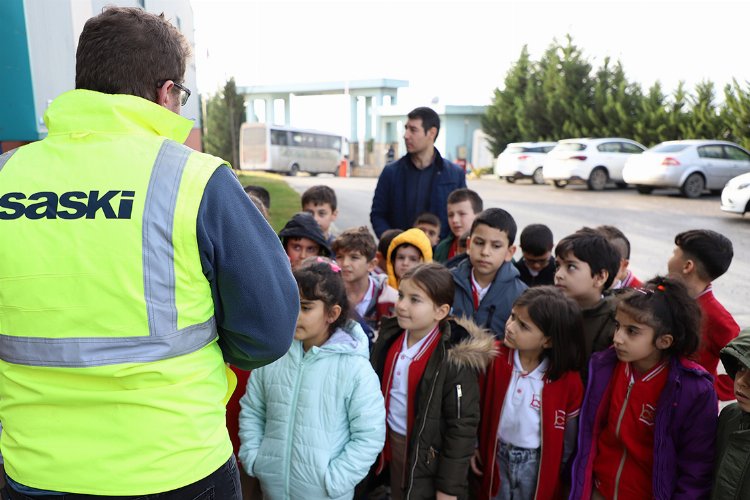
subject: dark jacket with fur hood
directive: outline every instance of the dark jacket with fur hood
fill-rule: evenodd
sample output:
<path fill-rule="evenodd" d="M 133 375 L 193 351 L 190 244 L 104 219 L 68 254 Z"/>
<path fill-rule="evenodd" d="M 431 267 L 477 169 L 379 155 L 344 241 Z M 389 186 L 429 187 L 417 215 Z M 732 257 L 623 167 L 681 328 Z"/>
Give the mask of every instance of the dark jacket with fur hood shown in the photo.
<path fill-rule="evenodd" d="M 409 399 L 416 404 L 415 411 L 414 431 L 410 437 L 408 450 L 406 491 L 404 497 L 410 500 L 434 498 L 437 490 L 463 498 L 468 498 L 468 476 L 469 462 L 475 449 L 477 430 L 480 414 L 478 380 L 478 374 L 485 370 L 496 353 L 494 337 L 489 331 L 480 328 L 469 320 L 449 320 L 441 328 L 442 338 L 428 362 L 423 376 L 417 388 L 417 394 Z M 382 320 L 380 334 L 371 354 L 371 360 L 374 368 L 382 380 L 388 350 L 399 337 L 402 331 L 395 317 Z"/>

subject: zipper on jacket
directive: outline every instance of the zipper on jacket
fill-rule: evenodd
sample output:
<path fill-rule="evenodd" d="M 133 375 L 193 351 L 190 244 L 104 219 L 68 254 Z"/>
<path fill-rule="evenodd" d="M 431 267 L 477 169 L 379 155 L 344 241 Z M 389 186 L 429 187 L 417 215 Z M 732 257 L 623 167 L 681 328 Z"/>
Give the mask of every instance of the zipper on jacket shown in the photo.
<path fill-rule="evenodd" d="M 631 379 L 627 389 L 626 396 L 618 418 L 615 435 L 619 439 L 620 437 L 621 425 L 627 406 L 633 385 L 634 385 L 634 381 Z M 614 500 L 619 499 L 619 484 L 624 467 L 627 456 L 627 451 L 623 444 L 623 454 L 615 477 Z"/>
<path fill-rule="evenodd" d="M 292 463 L 291 456 L 294 436 L 293 431 L 295 423 L 296 411 L 292 411 L 292 414 L 289 420 L 287 453 L 286 454 L 287 460 L 286 460 L 285 489 L 287 498 L 289 498 L 290 492 L 291 461 Z M 292 401 L 292 409 L 295 405 L 298 398 L 301 384 L 303 369 L 305 362 L 305 353 L 303 351 L 295 383 L 294 394 Z M 301 344 L 299 349 L 302 349 Z"/>
<path fill-rule="evenodd" d="M 425 409 L 424 415 L 420 429 L 416 437 L 416 442 L 414 460 L 409 476 L 409 484 L 405 496 L 406 500 L 410 498 L 411 491 L 413 486 L 414 478 L 414 472 L 419 459 L 420 438 L 426 424 L 428 410 L 433 397 L 436 383 L 440 373 L 440 367 L 438 367 L 435 374 Z M 443 360 L 445 356 L 445 347 L 441 342 L 442 358 Z M 408 442 L 407 444 L 407 450 L 408 448 Z"/>
<path fill-rule="evenodd" d="M 456 386 L 457 402 L 457 418 L 460 419 L 461 417 L 461 408 L 462 392 L 462 388 L 461 384 L 457 384 Z"/>

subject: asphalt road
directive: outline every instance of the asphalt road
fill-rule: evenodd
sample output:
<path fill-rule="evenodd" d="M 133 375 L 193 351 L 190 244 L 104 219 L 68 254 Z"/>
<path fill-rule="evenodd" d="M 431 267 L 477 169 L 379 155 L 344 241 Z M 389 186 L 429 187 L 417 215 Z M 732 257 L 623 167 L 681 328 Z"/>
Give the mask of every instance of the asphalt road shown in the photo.
<path fill-rule="evenodd" d="M 552 229 L 556 241 L 585 225 L 592 226 L 607 224 L 618 226 L 631 241 L 631 268 L 640 279 L 645 280 L 658 273 L 665 273 L 667 262 L 674 248 L 674 236 L 681 231 L 700 228 L 711 229 L 726 235 L 733 242 L 735 255 L 729 271 L 714 283 L 714 293 L 744 329 L 750 326 L 750 215 L 743 217 L 722 212 L 719 208 L 720 200 L 718 196 L 708 196 L 695 200 L 688 200 L 678 196 L 676 191 L 658 190 L 651 195 L 640 195 L 633 189 L 608 189 L 602 192 L 590 192 L 583 186 L 569 186 L 564 189 L 530 184 L 527 180 L 511 184 L 491 178 L 468 181 L 468 187 L 480 193 L 486 207 L 502 207 L 514 216 L 520 230 L 530 223 L 544 223 Z M 312 185 L 321 184 L 329 185 L 336 191 L 339 205 L 339 216 L 335 225 L 339 229 L 369 224 L 369 212 L 377 178 L 298 177 L 286 178 L 290 185 L 300 193 Z"/>

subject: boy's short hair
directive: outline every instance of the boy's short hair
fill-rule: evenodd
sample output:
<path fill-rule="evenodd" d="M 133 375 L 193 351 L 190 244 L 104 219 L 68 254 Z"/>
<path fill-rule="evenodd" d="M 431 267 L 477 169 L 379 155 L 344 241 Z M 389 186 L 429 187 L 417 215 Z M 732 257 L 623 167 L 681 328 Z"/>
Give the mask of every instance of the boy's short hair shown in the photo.
<path fill-rule="evenodd" d="M 418 215 L 413 225 L 414 228 L 419 224 L 427 224 L 432 225 L 438 228 L 438 233 L 441 227 L 441 222 L 439 218 L 434 214 L 430 212 L 424 212 Z"/>
<path fill-rule="evenodd" d="M 696 270 L 699 278 L 709 281 L 713 281 L 724 274 L 728 270 L 733 258 L 733 246 L 731 240 L 716 231 L 704 229 L 690 230 L 678 234 L 675 238 L 675 245 L 679 247 L 686 256 L 697 263 Z"/>
<path fill-rule="evenodd" d="M 244 187 L 244 191 L 249 195 L 252 195 L 258 198 L 264 205 L 266 209 L 270 209 L 271 205 L 270 193 L 267 189 L 261 186 L 253 185 L 248 185 Z"/>
<path fill-rule="evenodd" d="M 609 225 L 597 226 L 596 230 L 600 232 L 615 248 L 620 254 L 622 259 L 630 259 L 631 246 L 629 240 L 619 228 Z"/>
<path fill-rule="evenodd" d="M 541 256 L 551 251 L 554 245 L 553 234 L 549 227 L 543 224 L 530 224 L 523 229 L 520 236 L 520 245 L 522 252 L 527 252 L 534 256 Z"/>
<path fill-rule="evenodd" d="M 447 204 L 454 204 L 469 201 L 475 215 L 483 211 L 483 201 L 479 195 L 475 191 L 465 188 L 459 188 L 450 193 L 447 199 Z"/>
<path fill-rule="evenodd" d="M 375 258 L 377 250 L 376 241 L 366 226 L 359 226 L 361 227 L 347 229 L 343 232 L 333 241 L 332 246 L 333 252 L 338 255 L 354 251 L 357 251 L 361 254 L 369 261 Z"/>
<path fill-rule="evenodd" d="M 308 204 L 318 205 L 329 204 L 333 212 L 337 209 L 337 200 L 335 192 L 332 188 L 324 185 L 317 185 L 309 188 L 304 192 L 301 198 L 301 204 L 303 208 Z"/>
<path fill-rule="evenodd" d="M 555 249 L 555 256 L 562 258 L 566 255 L 572 254 L 578 259 L 589 264 L 592 277 L 603 270 L 608 271 L 608 277 L 603 287 L 604 290 L 608 289 L 614 281 L 619 270 L 621 257 L 619 253 L 600 232 L 591 228 L 585 227 L 559 241 Z"/>
<path fill-rule="evenodd" d="M 403 230 L 394 228 L 387 230 L 382 233 L 378 243 L 377 251 L 380 252 L 384 258 L 387 254 L 390 244 L 394 238 L 403 232 Z"/>
<path fill-rule="evenodd" d="M 511 214 L 504 210 L 499 208 L 489 208 L 477 215 L 472 224 L 471 229 L 471 235 L 480 223 L 507 233 L 509 245 L 514 243 L 517 230 L 517 225 Z"/>

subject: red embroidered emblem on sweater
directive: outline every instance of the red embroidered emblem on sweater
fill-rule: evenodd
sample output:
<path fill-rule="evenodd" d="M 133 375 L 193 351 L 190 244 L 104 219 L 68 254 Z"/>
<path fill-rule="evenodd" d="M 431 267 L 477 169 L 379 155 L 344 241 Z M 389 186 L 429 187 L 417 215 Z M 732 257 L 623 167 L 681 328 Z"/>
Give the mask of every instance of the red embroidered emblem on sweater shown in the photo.
<path fill-rule="evenodd" d="M 566 419 L 566 412 L 563 410 L 556 410 L 555 413 L 554 427 L 557 429 L 563 430 L 565 429 Z"/>
<path fill-rule="evenodd" d="M 649 404 L 643 404 L 639 420 L 645 424 L 649 426 L 653 426 L 655 422 L 656 411 L 655 407 Z"/>

